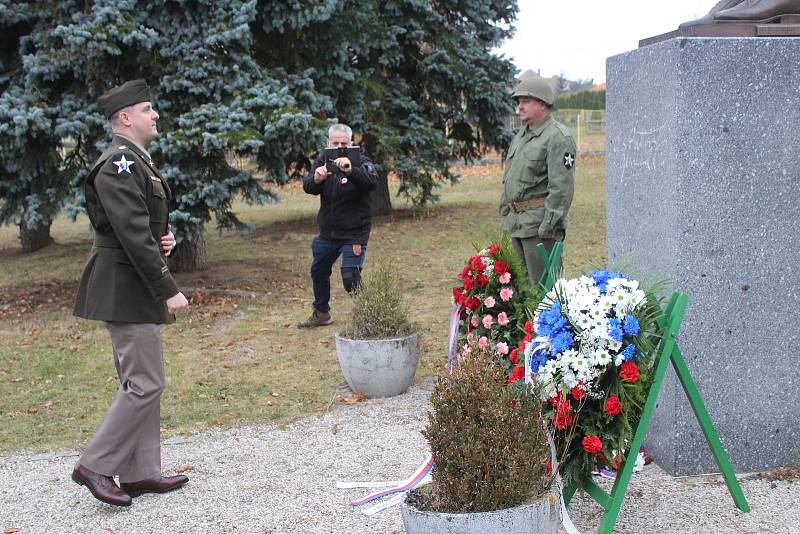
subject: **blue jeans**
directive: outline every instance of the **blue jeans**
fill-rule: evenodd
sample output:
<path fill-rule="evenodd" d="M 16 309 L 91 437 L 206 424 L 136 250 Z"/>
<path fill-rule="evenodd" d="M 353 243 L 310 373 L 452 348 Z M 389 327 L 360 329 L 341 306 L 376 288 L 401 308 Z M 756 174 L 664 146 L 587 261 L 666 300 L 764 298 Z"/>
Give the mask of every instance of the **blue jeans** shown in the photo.
<path fill-rule="evenodd" d="M 313 307 L 318 311 L 326 313 L 330 311 L 330 277 L 332 273 L 332 268 L 337 259 L 342 255 L 341 272 L 343 284 L 348 293 L 352 293 L 360 284 L 360 274 L 364 264 L 366 251 L 366 244 L 361 245 L 361 254 L 357 256 L 353 253 L 353 244 L 342 244 L 322 239 L 318 236 L 313 239 L 311 246 L 313 259 L 310 271 L 313 283 L 314 297 Z"/>

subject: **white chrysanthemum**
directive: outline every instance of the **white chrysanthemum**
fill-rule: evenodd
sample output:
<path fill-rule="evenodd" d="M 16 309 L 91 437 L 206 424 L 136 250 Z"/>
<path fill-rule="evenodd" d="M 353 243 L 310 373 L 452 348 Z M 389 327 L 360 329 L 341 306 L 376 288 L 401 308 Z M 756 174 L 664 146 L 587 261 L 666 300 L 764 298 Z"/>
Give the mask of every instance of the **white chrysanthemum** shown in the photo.
<path fill-rule="evenodd" d="M 621 366 L 624 361 L 624 355 L 620 354 L 616 354 L 615 358 L 614 359 L 614 365 L 617 367 Z"/>
<path fill-rule="evenodd" d="M 571 389 L 579 383 L 580 381 L 576 376 L 571 370 L 566 370 L 562 372 L 562 383 L 567 387 L 565 388 Z"/>
<path fill-rule="evenodd" d="M 590 316 L 586 313 L 578 313 L 573 319 L 572 317 L 574 323 L 578 328 L 582 330 L 586 330 L 590 328 L 592 324 L 592 320 Z"/>
<path fill-rule="evenodd" d="M 612 356 L 608 350 L 598 350 L 593 355 L 596 359 L 599 366 L 604 367 L 608 365 L 612 361 Z"/>
<path fill-rule="evenodd" d="M 579 374 L 588 370 L 589 364 L 586 358 L 583 354 L 578 353 L 571 359 L 570 364 L 571 369 L 575 372 Z"/>

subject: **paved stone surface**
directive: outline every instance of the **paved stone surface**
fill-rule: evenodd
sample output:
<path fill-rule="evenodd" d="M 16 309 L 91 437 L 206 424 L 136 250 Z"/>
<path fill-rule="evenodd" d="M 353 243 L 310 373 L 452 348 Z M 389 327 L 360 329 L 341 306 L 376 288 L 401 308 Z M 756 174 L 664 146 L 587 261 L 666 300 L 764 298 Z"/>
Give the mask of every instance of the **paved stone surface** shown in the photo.
<path fill-rule="evenodd" d="M 673 281 L 673 288 L 689 295 L 689 305 L 680 336 L 680 347 L 735 469 L 740 472 L 800 464 L 800 421 L 794 408 L 800 404 L 800 384 L 796 364 L 800 332 L 795 326 L 800 299 L 800 73 L 795 59 L 800 56 L 800 39 L 782 38 L 687 38 L 669 40 L 608 59 L 607 128 L 607 244 L 611 261 L 628 255 L 650 275 Z M 670 474 L 694 474 L 715 471 L 716 466 L 675 374 L 670 368 L 645 445 Z"/>

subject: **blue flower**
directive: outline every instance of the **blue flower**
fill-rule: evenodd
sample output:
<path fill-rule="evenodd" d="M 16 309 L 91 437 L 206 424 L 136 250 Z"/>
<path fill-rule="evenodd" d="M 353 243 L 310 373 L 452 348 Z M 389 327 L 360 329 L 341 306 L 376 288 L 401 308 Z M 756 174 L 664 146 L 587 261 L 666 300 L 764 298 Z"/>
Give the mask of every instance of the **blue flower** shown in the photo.
<path fill-rule="evenodd" d="M 638 335 L 639 329 L 639 324 L 638 320 L 635 316 L 631 315 L 626 315 L 623 322 L 623 330 L 625 334 L 629 336 L 634 337 Z"/>
<path fill-rule="evenodd" d="M 558 354 L 572 347 L 574 340 L 572 333 L 566 330 L 562 330 L 554 336 L 551 342 L 551 350 L 554 354 Z"/>
<path fill-rule="evenodd" d="M 623 333 L 620 325 L 620 321 L 617 317 L 613 317 L 609 319 L 609 336 L 617 342 L 621 342 L 623 337 Z"/>
<path fill-rule="evenodd" d="M 596 270 L 590 274 L 591 276 L 601 292 L 601 293 L 605 293 L 607 280 L 609 279 L 609 272 L 606 270 Z"/>
<path fill-rule="evenodd" d="M 624 356 L 624 361 L 629 361 L 636 356 L 636 348 L 634 344 L 629 344 L 619 353 Z"/>
<path fill-rule="evenodd" d="M 556 301 L 550 309 L 542 311 L 537 322 L 537 333 L 542 336 L 553 336 L 566 325 L 566 318 L 562 316 L 560 302 Z"/>

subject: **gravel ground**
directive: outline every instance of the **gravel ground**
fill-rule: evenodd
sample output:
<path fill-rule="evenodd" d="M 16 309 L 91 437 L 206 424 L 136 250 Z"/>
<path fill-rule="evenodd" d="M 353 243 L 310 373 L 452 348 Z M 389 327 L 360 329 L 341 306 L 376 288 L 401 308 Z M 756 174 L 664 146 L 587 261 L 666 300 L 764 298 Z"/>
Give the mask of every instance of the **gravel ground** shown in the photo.
<path fill-rule="evenodd" d="M 39 533 L 387 533 L 404 532 L 399 510 L 396 506 L 371 517 L 351 509 L 348 502 L 372 490 L 337 490 L 335 480 L 388 480 L 406 478 L 426 456 L 426 444 L 419 431 L 424 427 L 430 389 L 429 383 L 394 398 L 338 407 L 321 417 L 312 417 L 281 428 L 271 425 L 212 432 L 166 441 L 161 460 L 166 474 L 188 464 L 189 485 L 171 494 L 139 496 L 130 508 L 116 508 L 97 502 L 86 490 L 70 481 L 70 472 L 79 454 L 75 452 L 0 457 L 0 527 L 4 532 Z M 720 476 L 671 478 L 653 464 L 633 477 L 617 526 L 618 533 L 800 533 L 800 479 L 772 481 L 752 476 L 739 477 L 753 512 L 746 514 L 736 509 Z M 572 519 L 583 532 L 593 532 L 601 519 L 600 506 L 579 494 L 569 508 Z"/>

